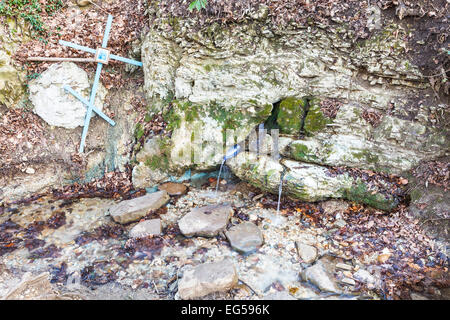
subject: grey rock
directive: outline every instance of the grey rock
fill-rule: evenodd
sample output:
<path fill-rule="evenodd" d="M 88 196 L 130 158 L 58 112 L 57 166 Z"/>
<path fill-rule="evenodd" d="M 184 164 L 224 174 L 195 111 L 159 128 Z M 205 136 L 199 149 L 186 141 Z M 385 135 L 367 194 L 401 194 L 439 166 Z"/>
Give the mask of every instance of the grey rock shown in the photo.
<path fill-rule="evenodd" d="M 170 198 L 166 191 L 157 191 L 159 192 L 152 193 L 145 196 L 129 200 L 123 201 L 109 209 L 109 212 L 113 220 L 119 223 L 124 224 L 136 221 L 145 216 L 150 210 L 154 210 L 158 209 L 164 205 L 168 202 Z"/>
<path fill-rule="evenodd" d="M 317 249 L 313 246 L 299 242 L 296 243 L 298 251 L 300 257 L 303 262 L 308 263 L 312 263 L 317 260 L 318 254 Z"/>
<path fill-rule="evenodd" d="M 353 274 L 353 278 L 362 283 L 375 285 L 377 281 L 375 277 L 373 276 L 367 271 L 363 269 L 360 269 Z"/>
<path fill-rule="evenodd" d="M 322 258 L 313 265 L 304 270 L 301 275 L 302 275 L 303 280 L 308 281 L 317 286 L 321 290 L 329 292 L 337 293 L 341 292 L 336 283 L 331 266 Z"/>
<path fill-rule="evenodd" d="M 189 270 L 185 270 L 183 276 L 178 283 L 178 293 L 180 298 L 185 300 L 199 298 L 214 292 L 224 292 L 233 288 L 238 282 L 238 276 L 235 268 L 233 264 L 230 260 L 226 259 L 219 262 L 201 264 Z"/>
<path fill-rule="evenodd" d="M 135 238 L 144 237 L 151 235 L 157 235 L 161 234 L 161 220 L 159 219 L 152 219 L 150 220 L 146 220 L 141 222 L 136 225 L 130 230 L 129 235 L 131 238 Z"/>
<path fill-rule="evenodd" d="M 227 204 L 223 205 L 212 205 L 193 209 L 177 222 L 182 233 L 186 236 L 198 236 L 213 237 L 225 229 L 228 222 L 231 217 L 233 210 L 231 206 Z"/>
<path fill-rule="evenodd" d="M 254 224 L 250 222 L 245 222 L 234 226 L 228 230 L 225 234 L 229 241 L 232 247 L 236 250 L 244 253 L 248 253 L 253 251 L 263 244 L 263 237 L 261 232 L 259 228 Z"/>

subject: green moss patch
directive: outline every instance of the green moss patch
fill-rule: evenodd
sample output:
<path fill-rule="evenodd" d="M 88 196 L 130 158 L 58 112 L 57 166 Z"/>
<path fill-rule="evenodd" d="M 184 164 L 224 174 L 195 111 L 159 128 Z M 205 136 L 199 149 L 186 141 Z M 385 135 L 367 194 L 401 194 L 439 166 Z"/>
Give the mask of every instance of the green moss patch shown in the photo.
<path fill-rule="evenodd" d="M 345 198 L 352 201 L 363 203 L 375 208 L 387 211 L 390 211 L 396 207 L 399 203 L 397 199 L 390 195 L 384 195 L 377 192 L 374 192 L 368 189 L 366 184 L 359 179 L 351 188 L 343 192 Z"/>
<path fill-rule="evenodd" d="M 276 115 L 277 119 L 277 123 L 282 133 L 289 134 L 298 134 L 302 128 L 302 124 L 306 111 L 307 101 L 304 99 L 300 99 L 291 97 L 283 100 L 280 104 L 278 114 Z"/>
<path fill-rule="evenodd" d="M 332 123 L 332 119 L 329 118 L 324 115 L 320 108 L 319 104 L 311 104 L 308 111 L 305 119 L 304 124 L 303 130 L 308 134 L 311 135 L 325 128 L 327 124 Z"/>

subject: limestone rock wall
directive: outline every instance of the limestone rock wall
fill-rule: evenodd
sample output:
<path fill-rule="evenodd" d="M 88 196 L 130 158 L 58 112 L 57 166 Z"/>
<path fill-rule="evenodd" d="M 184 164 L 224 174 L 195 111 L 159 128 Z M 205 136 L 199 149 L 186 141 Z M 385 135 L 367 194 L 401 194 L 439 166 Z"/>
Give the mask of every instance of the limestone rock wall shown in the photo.
<path fill-rule="evenodd" d="M 306 184 L 309 193 L 298 193 L 298 183 L 287 184 L 287 192 L 295 197 L 312 201 L 333 197 L 350 199 L 368 203 L 380 208 L 389 209 L 399 203 L 398 199 L 379 198 L 373 201 L 364 199 L 363 187 L 352 190 L 359 183 L 352 180 L 332 178 L 322 172 L 328 166 L 351 167 L 392 174 L 406 175 L 421 162 L 448 155 L 448 128 L 444 124 L 449 115 L 445 105 L 434 99 L 428 83 L 419 70 L 405 55 L 407 28 L 394 22 L 385 25 L 366 40 L 358 41 L 343 22 L 326 27 L 317 24 L 280 28 L 273 26 L 262 16 L 243 23 L 221 25 L 213 24 L 196 30 L 193 20 L 175 18 L 161 19 L 143 39 L 142 54 L 145 79 L 144 90 L 153 110 L 163 112 L 173 132 L 161 157 L 165 158 L 172 170 L 192 168 L 200 170 L 211 169 L 222 163 L 223 150 L 210 148 L 223 140 L 223 146 L 232 146 L 225 135 L 227 130 L 234 130 L 233 142 L 243 142 L 258 124 L 265 123 L 267 128 L 279 128 L 282 160 L 271 160 L 276 168 L 298 166 L 299 179 L 311 180 L 328 187 L 321 193 L 321 187 Z M 279 179 L 273 178 L 273 185 L 265 185 L 269 169 L 245 173 L 245 162 L 237 163 L 239 156 L 229 164 L 237 175 L 270 192 L 278 192 Z M 193 160 L 192 150 L 200 150 L 206 159 L 200 163 Z M 331 100 L 338 105 L 331 116 L 325 109 Z M 268 161 L 254 158 L 254 167 L 265 167 Z M 198 149 L 197 136 L 203 142 Z M 145 160 L 141 158 L 140 166 L 144 166 Z M 293 101 L 302 102 L 292 106 Z"/>

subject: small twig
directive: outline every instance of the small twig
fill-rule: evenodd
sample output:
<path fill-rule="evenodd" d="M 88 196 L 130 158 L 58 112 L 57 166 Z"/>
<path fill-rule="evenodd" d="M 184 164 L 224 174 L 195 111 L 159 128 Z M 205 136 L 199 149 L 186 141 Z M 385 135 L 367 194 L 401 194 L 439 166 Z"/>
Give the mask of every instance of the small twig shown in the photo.
<path fill-rule="evenodd" d="M 159 295 L 159 292 L 157 287 L 153 279 L 152 282 L 152 283 L 158 295 Z"/>
<path fill-rule="evenodd" d="M 260 293 L 259 295 L 254 289 L 241 279 L 238 279 L 241 283 L 248 287 L 253 293 L 259 297 L 260 297 Z"/>

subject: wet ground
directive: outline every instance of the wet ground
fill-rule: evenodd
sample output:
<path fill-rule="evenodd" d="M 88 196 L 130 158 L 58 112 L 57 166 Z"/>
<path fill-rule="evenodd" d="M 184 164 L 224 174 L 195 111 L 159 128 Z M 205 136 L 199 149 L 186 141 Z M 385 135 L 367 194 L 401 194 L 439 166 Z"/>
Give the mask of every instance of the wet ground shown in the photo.
<path fill-rule="evenodd" d="M 128 232 L 136 223 L 123 226 L 115 223 L 107 214 L 107 209 L 120 200 L 92 198 L 88 199 L 60 200 L 43 197 L 28 203 L 3 208 L 0 220 L 0 298 L 105 299 L 177 299 L 177 281 L 186 267 L 231 258 L 239 274 L 239 285 L 229 292 L 212 294 L 203 299 L 262 299 L 281 294 L 299 299 L 448 299 L 448 261 L 445 244 L 434 241 L 418 231 L 417 227 L 407 215 L 402 210 L 389 215 L 354 204 L 334 201 L 316 204 L 293 202 L 283 198 L 280 213 L 277 215 L 277 196 L 264 194 L 244 183 L 231 184 L 224 182 L 216 196 L 214 178 L 208 185 L 201 187 L 190 186 L 188 194 L 173 197 L 167 206 L 148 214 L 145 219 L 159 217 L 162 221 L 163 235 L 137 239 L 128 239 Z M 215 203 L 230 203 L 235 211 L 228 226 L 247 221 L 255 223 L 263 233 L 264 244 L 253 253 L 244 255 L 233 250 L 224 235 L 211 238 L 196 237 L 188 238 L 179 233 L 177 221 L 193 208 Z M 339 293 L 321 292 L 313 283 L 302 280 L 301 273 L 315 262 L 306 263 L 299 258 L 298 243 L 309 244 L 317 249 L 317 258 L 334 269 L 331 281 L 340 289 Z M 26 292 L 21 289 L 22 285 L 40 288 L 46 292 Z M 366 281 L 357 276 L 362 270 L 367 271 L 373 281 Z"/>

